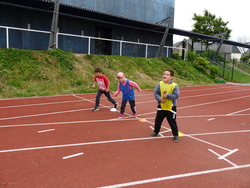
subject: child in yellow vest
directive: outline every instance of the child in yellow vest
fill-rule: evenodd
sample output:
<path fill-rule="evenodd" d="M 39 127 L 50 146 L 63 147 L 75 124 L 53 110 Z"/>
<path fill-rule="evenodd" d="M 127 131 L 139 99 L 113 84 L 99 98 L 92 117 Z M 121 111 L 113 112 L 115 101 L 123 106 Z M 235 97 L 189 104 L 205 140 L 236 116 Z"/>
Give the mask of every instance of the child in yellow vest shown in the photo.
<path fill-rule="evenodd" d="M 165 118 L 166 118 L 172 130 L 172 133 L 174 137 L 174 142 L 179 142 L 178 127 L 176 121 L 176 109 L 177 99 L 179 98 L 180 94 L 178 85 L 172 80 L 174 76 L 174 71 L 173 71 L 169 69 L 163 73 L 163 80 L 158 83 L 155 88 L 154 93 L 155 98 L 158 102 L 157 112 L 155 120 L 154 132 L 149 136 L 152 137 L 156 137 L 160 131 L 161 125 L 164 119 Z"/>

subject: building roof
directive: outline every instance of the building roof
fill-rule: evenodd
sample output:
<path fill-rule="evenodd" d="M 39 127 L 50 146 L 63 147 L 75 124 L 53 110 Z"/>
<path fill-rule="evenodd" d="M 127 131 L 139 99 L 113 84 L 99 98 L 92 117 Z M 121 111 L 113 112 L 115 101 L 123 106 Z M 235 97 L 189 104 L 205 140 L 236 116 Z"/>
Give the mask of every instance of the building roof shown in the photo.
<path fill-rule="evenodd" d="M 87 19 L 94 20 L 101 22 L 119 25 L 123 26 L 130 27 L 156 32 L 164 33 L 166 27 L 164 26 L 146 22 L 144 22 L 137 20 L 130 19 L 106 13 L 103 13 L 83 8 L 69 5 L 65 4 L 60 4 L 60 8 L 59 10 L 60 14 L 64 14 L 69 15 L 80 17 Z M 52 12 L 54 9 L 54 1 L 50 0 L 0 0 L 0 4 L 4 4 L 9 5 L 23 7 L 25 8 L 38 9 Z M 168 34 L 173 34 L 189 37 L 216 42 L 220 42 L 220 38 L 215 37 L 201 34 L 188 31 L 174 28 L 169 28 Z M 246 48 L 250 48 L 250 45 L 228 40 L 224 40 L 224 44 L 232 45 Z"/>
<path fill-rule="evenodd" d="M 239 53 L 239 54 L 241 53 L 239 49 L 235 46 L 232 45 L 222 44 L 220 48 L 219 52 L 224 54 L 231 53 L 229 54 L 234 53 Z M 194 42 L 193 45 L 193 49 L 197 50 L 198 51 L 205 51 L 206 47 L 205 45 L 200 42 Z M 182 48 L 182 44 L 184 41 L 187 42 L 191 47 L 192 43 L 192 40 L 190 39 L 183 39 L 183 40 L 178 42 L 174 44 L 173 43 L 173 47 L 179 47 L 181 46 Z M 209 45 L 209 49 L 216 51 L 217 50 L 219 45 L 218 43 L 215 43 L 210 46 Z"/>

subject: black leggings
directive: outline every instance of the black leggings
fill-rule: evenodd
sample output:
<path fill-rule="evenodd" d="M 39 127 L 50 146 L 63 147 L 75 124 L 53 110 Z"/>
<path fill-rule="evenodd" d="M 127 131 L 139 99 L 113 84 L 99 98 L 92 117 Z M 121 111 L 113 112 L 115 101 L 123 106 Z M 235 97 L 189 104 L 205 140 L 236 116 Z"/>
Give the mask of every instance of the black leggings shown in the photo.
<path fill-rule="evenodd" d="M 130 104 L 131 111 L 134 113 L 136 113 L 135 100 L 134 99 L 127 102 L 131 103 Z M 127 101 L 123 100 L 122 101 L 122 102 L 120 110 L 120 114 L 124 114 L 125 109 Z"/>

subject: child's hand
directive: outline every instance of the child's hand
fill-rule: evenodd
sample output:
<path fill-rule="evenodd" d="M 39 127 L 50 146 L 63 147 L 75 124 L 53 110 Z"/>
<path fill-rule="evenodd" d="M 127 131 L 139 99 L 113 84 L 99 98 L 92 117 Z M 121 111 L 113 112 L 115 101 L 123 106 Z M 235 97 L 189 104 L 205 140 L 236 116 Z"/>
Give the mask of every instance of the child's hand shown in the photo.
<path fill-rule="evenodd" d="M 165 98 L 161 98 L 160 101 L 160 102 L 164 103 L 162 102 L 165 102 Z"/>

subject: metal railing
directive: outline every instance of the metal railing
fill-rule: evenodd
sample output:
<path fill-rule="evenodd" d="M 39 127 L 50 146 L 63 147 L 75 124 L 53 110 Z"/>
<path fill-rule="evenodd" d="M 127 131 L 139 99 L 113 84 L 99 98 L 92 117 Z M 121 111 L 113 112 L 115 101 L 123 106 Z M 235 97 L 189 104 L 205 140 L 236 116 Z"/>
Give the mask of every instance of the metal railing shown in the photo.
<path fill-rule="evenodd" d="M 152 52 L 157 51 L 159 47 L 160 46 L 155 44 L 141 43 L 138 38 L 138 42 L 120 40 L 110 39 L 105 38 L 93 37 L 89 36 L 72 34 L 62 33 L 58 32 L 56 35 L 56 48 L 60 48 L 62 42 L 63 44 L 63 42 L 62 38 L 60 41 L 60 37 L 62 36 L 78 38 L 85 39 L 87 40 L 87 44 L 84 44 L 88 47 L 86 51 L 82 50 L 82 52 L 77 52 L 75 53 L 92 54 L 96 54 L 90 49 L 94 48 L 95 42 L 92 42 L 96 40 L 104 41 L 108 41 L 114 43 L 118 43 L 119 49 L 119 54 L 109 54 L 112 55 L 120 55 L 120 56 L 124 55 L 126 50 L 124 50 L 125 46 L 130 44 L 133 45 L 138 45 L 145 48 L 143 54 L 144 52 L 144 57 L 147 58 L 149 57 L 149 52 L 151 52 L 150 58 L 151 56 L 152 58 Z M 11 37 L 10 30 L 23 31 L 27 32 L 40 33 L 46 34 L 48 41 L 47 46 L 49 42 L 49 36 L 50 32 L 48 31 L 37 30 L 31 29 L 20 28 L 14 27 L 0 26 L 0 28 L 5 29 L 6 31 L 6 48 L 12 48 L 11 44 L 10 46 L 10 41 Z M 177 47 L 168 46 L 164 46 L 165 56 L 167 57 L 171 57 L 172 55 L 172 49 Z M 184 51 L 186 55 L 186 49 L 184 48 L 177 48 L 178 49 L 184 50 Z M 47 50 L 47 47 L 42 46 L 43 50 Z M 70 51 L 74 52 L 74 49 Z M 67 51 L 68 50 L 62 49 L 63 50 Z M 33 50 L 32 48 L 29 50 Z M 16 41 L 14 42 L 19 42 L 17 41 Z"/>

